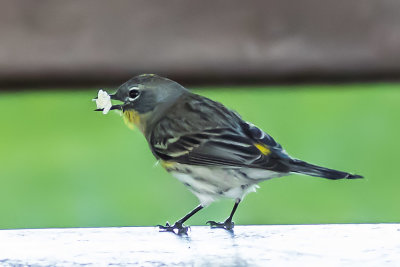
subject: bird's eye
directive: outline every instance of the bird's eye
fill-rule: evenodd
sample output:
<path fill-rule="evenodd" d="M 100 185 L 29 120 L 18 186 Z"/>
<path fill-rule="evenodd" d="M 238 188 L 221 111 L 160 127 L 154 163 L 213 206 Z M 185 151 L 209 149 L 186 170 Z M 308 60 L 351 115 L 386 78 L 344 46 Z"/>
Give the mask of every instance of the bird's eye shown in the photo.
<path fill-rule="evenodd" d="M 137 89 L 131 89 L 129 92 L 129 98 L 134 99 L 138 97 L 140 93 L 141 92 Z"/>

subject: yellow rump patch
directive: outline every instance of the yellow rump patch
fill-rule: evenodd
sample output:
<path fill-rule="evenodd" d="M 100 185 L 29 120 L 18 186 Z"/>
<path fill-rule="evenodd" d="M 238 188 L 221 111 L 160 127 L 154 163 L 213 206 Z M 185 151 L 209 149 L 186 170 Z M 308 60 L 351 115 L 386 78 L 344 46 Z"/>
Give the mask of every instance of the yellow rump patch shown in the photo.
<path fill-rule="evenodd" d="M 271 152 L 267 145 L 259 143 L 255 143 L 254 145 L 263 155 L 267 155 L 271 153 Z"/>

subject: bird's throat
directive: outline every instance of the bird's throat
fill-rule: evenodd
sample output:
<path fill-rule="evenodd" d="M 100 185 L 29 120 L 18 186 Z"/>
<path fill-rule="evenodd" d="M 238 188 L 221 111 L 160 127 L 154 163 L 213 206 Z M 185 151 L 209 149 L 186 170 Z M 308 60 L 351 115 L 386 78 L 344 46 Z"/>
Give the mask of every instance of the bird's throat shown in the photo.
<path fill-rule="evenodd" d="M 125 110 L 123 113 L 123 118 L 125 123 L 129 128 L 133 130 L 135 127 L 135 126 L 139 128 L 142 132 L 143 131 L 143 127 L 141 124 L 141 119 L 139 113 L 133 110 Z"/>

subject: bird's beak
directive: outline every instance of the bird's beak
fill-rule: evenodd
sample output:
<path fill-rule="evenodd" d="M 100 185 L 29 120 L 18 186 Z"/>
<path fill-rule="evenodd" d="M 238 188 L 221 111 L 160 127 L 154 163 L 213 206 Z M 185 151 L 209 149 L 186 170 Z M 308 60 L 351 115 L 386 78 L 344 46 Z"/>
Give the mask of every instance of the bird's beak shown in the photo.
<path fill-rule="evenodd" d="M 112 105 L 110 109 L 111 110 L 122 110 L 122 105 Z M 109 95 L 111 100 L 118 100 L 120 101 L 117 96 L 116 94 L 112 94 L 110 95 Z M 97 109 L 93 110 L 95 111 L 103 111 L 103 109 L 101 108 Z M 93 99 L 96 100 L 98 97 L 97 96 Z"/>
<path fill-rule="evenodd" d="M 122 105 L 113 105 L 110 110 L 116 110 L 114 109 L 121 110 L 122 110 Z M 110 98 L 113 100 L 115 100 L 122 101 L 117 97 L 116 93 L 111 95 L 110 94 Z"/>

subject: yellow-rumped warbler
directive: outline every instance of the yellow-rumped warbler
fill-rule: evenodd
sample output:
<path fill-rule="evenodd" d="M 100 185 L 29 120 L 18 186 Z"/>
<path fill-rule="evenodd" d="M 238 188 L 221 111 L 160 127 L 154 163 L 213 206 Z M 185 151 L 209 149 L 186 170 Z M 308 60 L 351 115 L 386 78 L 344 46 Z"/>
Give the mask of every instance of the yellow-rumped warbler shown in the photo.
<path fill-rule="evenodd" d="M 252 124 L 243 120 L 238 114 L 219 103 L 202 96 L 192 93 L 176 82 L 153 74 L 145 74 L 134 77 L 119 87 L 115 94 L 108 96 L 105 92 L 99 91 L 110 98 L 124 102 L 120 105 L 114 105 L 108 104 L 107 109 L 117 109 L 122 111 L 125 121 L 131 126 L 137 126 L 143 133 L 154 155 L 161 163 L 163 167 L 180 181 L 194 194 L 198 197 L 201 204 L 173 225 L 159 226 L 162 230 L 169 231 L 176 230 L 180 233 L 186 233 L 187 229 L 183 224 L 189 218 L 204 207 L 221 198 L 231 198 L 235 200 L 235 204 L 229 217 L 222 223 L 207 221 L 213 227 L 218 227 L 230 230 L 234 225 L 232 218 L 239 203 L 247 193 L 255 191 L 261 181 L 296 173 L 326 178 L 331 180 L 362 178 L 361 176 L 313 165 L 289 156 L 283 148 L 270 136 Z"/>

